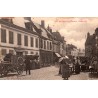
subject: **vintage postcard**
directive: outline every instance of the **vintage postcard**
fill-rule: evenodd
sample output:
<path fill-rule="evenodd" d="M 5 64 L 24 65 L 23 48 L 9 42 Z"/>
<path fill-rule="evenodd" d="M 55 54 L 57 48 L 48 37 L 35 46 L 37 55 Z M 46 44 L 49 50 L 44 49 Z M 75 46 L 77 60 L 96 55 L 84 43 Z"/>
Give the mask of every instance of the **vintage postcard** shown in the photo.
<path fill-rule="evenodd" d="M 0 80 L 98 80 L 98 22 L 97 24 L 98 18 L 96 17 L 44 17 L 0 17 Z"/>

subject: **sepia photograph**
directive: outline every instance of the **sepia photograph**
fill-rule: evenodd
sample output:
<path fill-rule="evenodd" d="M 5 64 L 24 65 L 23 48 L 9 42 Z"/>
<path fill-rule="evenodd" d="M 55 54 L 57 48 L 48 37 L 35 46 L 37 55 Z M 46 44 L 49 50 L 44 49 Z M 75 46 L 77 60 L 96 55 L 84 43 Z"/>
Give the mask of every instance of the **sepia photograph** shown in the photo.
<path fill-rule="evenodd" d="M 0 80 L 98 80 L 98 22 L 97 24 L 98 18 L 96 17 L 0 17 Z"/>
<path fill-rule="evenodd" d="M 83 97 L 90 98 L 97 98 L 97 90 L 98 82 L 97 84 L 98 76 L 98 15 L 97 11 L 98 1 L 96 0 L 89 0 L 91 1 L 85 0 L 23 0 L 0 0 L 0 7 L 0 97 L 5 98 L 20 98 L 18 97 L 25 98 L 65 98 L 85 98 Z"/>

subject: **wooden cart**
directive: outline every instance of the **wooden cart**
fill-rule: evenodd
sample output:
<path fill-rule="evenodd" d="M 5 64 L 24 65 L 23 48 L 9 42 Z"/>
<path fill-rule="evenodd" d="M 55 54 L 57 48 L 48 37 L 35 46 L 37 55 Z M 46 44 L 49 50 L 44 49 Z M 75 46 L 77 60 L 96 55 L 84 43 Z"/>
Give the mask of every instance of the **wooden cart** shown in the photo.
<path fill-rule="evenodd" d="M 25 67 L 24 62 L 24 58 L 21 56 L 14 55 L 10 54 L 6 54 L 6 57 L 5 55 L 4 59 L 0 64 L 0 75 L 5 75 L 5 76 L 10 72 L 17 72 L 20 76 L 23 72 Z"/>

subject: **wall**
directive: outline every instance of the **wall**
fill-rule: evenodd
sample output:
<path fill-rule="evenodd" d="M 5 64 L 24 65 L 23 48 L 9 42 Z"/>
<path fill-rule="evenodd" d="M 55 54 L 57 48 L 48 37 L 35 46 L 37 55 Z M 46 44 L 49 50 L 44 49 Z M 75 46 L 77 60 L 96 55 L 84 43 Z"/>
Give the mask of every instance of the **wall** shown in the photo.
<path fill-rule="evenodd" d="M 18 48 L 19 46 L 20 48 L 24 48 L 26 51 L 28 51 L 28 53 L 34 52 L 35 55 L 36 53 L 39 54 L 39 47 L 37 48 L 35 47 L 35 40 L 37 38 L 39 39 L 39 37 L 37 35 L 34 35 L 27 32 L 21 31 L 21 30 L 19 30 L 4 25 L 0 25 L 0 31 L 2 27 L 3 29 L 6 29 L 6 40 L 8 41 L 6 43 L 2 43 L 0 39 L 0 51 L 1 51 L 1 49 L 7 49 L 7 53 L 9 53 L 9 50 L 14 50 L 14 53 L 15 53 L 15 51 L 14 48 Z M 14 44 L 9 44 L 9 31 L 12 31 L 14 33 Z M 22 45 L 17 45 L 17 34 L 21 34 L 22 37 Z M 28 46 L 24 46 L 24 35 L 27 35 L 28 36 Z M 32 47 L 30 46 L 31 43 L 29 43 L 32 42 L 30 41 L 30 37 L 33 37 L 34 38 L 34 47 Z M 1 33 L 0 33 L 0 38 L 1 38 Z M 39 42 L 38 42 L 39 43 Z M 39 45 L 38 46 L 39 46 Z"/>

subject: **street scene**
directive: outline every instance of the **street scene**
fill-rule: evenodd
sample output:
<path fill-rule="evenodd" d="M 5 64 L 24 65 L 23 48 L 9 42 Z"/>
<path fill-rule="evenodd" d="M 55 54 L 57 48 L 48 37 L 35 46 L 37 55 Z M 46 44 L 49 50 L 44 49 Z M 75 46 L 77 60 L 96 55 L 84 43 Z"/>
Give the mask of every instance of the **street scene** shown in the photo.
<path fill-rule="evenodd" d="M 17 75 L 17 73 L 9 73 L 8 76 L 2 77 L 1 76 L 0 80 L 63 80 L 62 76 L 58 74 L 59 68 L 55 66 L 49 66 L 51 67 L 46 67 L 41 69 L 33 70 L 31 70 L 31 75 L 26 75 L 25 70 L 22 75 Z M 81 73 L 77 75 L 78 74 L 73 73 L 69 78 L 69 80 L 96 80 L 97 79 L 98 81 L 98 74 L 94 74 L 92 75 L 91 73 L 87 72 L 81 72 Z"/>
<path fill-rule="evenodd" d="M 97 22 L 98 18 L 88 18 L 66 17 L 0 17 L 0 80 L 98 80 L 98 24 Z"/>

